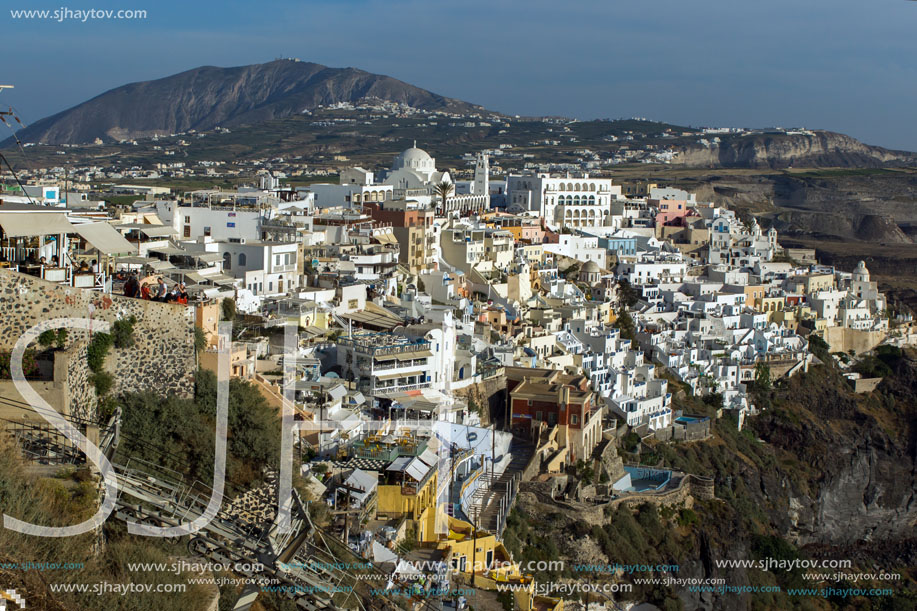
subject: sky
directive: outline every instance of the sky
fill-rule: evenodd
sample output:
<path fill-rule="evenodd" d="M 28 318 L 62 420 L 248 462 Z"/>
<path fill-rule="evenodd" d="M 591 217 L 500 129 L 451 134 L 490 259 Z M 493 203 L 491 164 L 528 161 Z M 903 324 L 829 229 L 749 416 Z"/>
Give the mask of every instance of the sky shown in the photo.
<path fill-rule="evenodd" d="M 3 0 L 0 82 L 16 88 L 0 92 L 0 107 L 12 104 L 27 123 L 58 112 L 125 83 L 160 78 L 202 65 L 237 66 L 293 57 L 334 67 L 350 66 L 391 76 L 426 89 L 509 114 L 570 116 L 582 119 L 639 117 L 689 126 L 800 127 L 838 131 L 874 145 L 917 152 L 917 1 L 909 0 L 568 0 L 222 0 L 121 0 Z M 81 10 L 146 10 L 146 19 L 14 19 L 12 10 Z"/>

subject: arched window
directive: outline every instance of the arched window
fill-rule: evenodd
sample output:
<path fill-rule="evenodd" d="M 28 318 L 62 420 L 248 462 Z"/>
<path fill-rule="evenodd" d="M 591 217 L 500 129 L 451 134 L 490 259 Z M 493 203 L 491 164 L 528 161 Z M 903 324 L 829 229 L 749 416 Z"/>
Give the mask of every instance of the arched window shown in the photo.
<path fill-rule="evenodd" d="M 575 195 L 573 199 L 573 205 L 579 205 L 580 203 L 580 197 L 579 195 Z"/>
<path fill-rule="evenodd" d="M 596 199 L 594 195 L 590 195 L 588 200 L 590 205 L 595 205 L 596 201 Z"/>
<path fill-rule="evenodd" d="M 223 269 L 226 270 L 230 270 L 231 268 L 231 257 L 230 253 L 227 252 L 223 254 Z"/>
<path fill-rule="evenodd" d="M 240 253 L 238 256 L 238 263 L 239 267 L 243 267 L 246 266 L 247 260 L 245 253 Z"/>
<path fill-rule="evenodd" d="M 567 183 L 567 189 L 568 191 L 572 191 L 574 190 L 573 185 L 573 183 Z"/>
<path fill-rule="evenodd" d="M 559 186 L 559 191 L 565 191 L 565 185 L 564 183 L 560 183 Z"/>

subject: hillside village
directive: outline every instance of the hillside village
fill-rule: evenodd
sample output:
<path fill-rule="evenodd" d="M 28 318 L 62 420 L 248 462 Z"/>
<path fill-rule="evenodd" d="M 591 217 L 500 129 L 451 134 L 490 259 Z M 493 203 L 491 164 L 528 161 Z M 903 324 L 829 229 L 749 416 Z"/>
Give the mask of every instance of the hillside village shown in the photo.
<path fill-rule="evenodd" d="M 459 608 L 466 588 L 496 592 L 511 583 L 516 609 L 564 609 L 565 598 L 540 593 L 531 569 L 515 560 L 502 541 L 518 492 L 530 489 L 545 498 L 593 509 L 649 501 L 665 506 L 717 495 L 712 480 L 641 460 L 639 446 L 706 442 L 716 418 L 740 430 L 760 412 L 751 389 L 797 375 L 828 358 L 844 366 L 883 343 L 913 343 L 916 335 L 909 315 L 892 316 L 865 262 L 848 271 L 818 264 L 814 250 L 781 247 L 777 229 L 679 189 L 591 175 L 589 167 L 534 167 L 499 175 L 492 166 L 494 151 L 468 153 L 468 170 L 449 171 L 416 145 L 400 153 L 386 170 L 344 166 L 337 181 L 290 187 L 286 173 L 256 167 L 257 183 L 232 189 L 177 190 L 129 183 L 136 175 L 82 169 L 70 182 L 110 182 L 104 192 L 135 199 L 112 206 L 100 190 L 78 190 L 50 170 L 0 194 L 0 279 L 5 287 L 28 286 L 34 295 L 76 292 L 134 317 L 151 334 L 171 317 L 194 326 L 203 340 L 196 364 L 216 373 L 226 351 L 232 376 L 252 383 L 278 413 L 291 408 L 300 427 L 294 432 L 296 470 L 312 503 L 323 504 L 331 516 L 326 528 L 355 554 L 387 573 L 387 589 L 412 602 L 435 599 L 442 608 Z M 83 400 L 79 417 L 102 423 L 113 413 Z M 161 389 L 166 392 L 194 384 L 178 367 Z M 715 408 L 711 414 L 686 411 L 684 397 L 703 399 Z M 61 413 L 76 414 L 77 402 L 60 397 L 48 399 Z M 856 389 L 872 388 L 878 381 L 848 372 Z M 275 504 L 276 489 L 270 489 L 257 504 Z M 232 321 L 232 337 L 224 337 L 219 322 Z M 247 497 L 233 507 L 254 514 Z M 73 389 L 90 381 L 69 376 Z M 151 350 L 151 363 L 166 357 Z"/>

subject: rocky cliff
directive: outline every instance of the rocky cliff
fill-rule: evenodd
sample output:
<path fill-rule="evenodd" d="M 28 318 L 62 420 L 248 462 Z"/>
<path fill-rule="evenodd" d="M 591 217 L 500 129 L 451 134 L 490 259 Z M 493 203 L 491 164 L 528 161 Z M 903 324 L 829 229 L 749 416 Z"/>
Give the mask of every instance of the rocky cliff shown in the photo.
<path fill-rule="evenodd" d="M 570 511 L 547 496 L 522 496 L 507 542 L 525 559 L 565 557 L 573 570 L 541 578 L 586 581 L 623 580 L 634 584 L 633 592 L 616 600 L 647 601 L 666 609 L 728 609 L 849 608 L 850 600 L 819 600 L 824 606 L 808 606 L 816 599 L 787 595 L 787 588 L 844 587 L 844 583 L 804 580 L 802 570 L 766 570 L 739 565 L 724 565 L 724 561 L 757 562 L 764 560 L 842 559 L 854 562 L 849 571 L 902 573 L 900 583 L 874 582 L 873 587 L 893 587 L 895 593 L 870 600 L 865 608 L 912 608 L 914 585 L 907 572 L 917 561 L 917 463 L 914 451 L 914 423 L 917 416 L 917 359 L 895 350 L 878 357 L 866 357 L 857 367 L 868 373 L 877 368 L 884 372 L 884 381 L 871 393 L 855 394 L 837 368 L 817 366 L 752 397 L 763 413 L 750 419 L 742 433 L 727 418 L 716 421 L 714 438 L 704 442 L 657 445 L 653 451 L 669 467 L 715 478 L 716 500 L 687 499 L 681 508 L 619 507 L 596 520 L 581 511 Z M 679 565 L 679 569 L 668 576 L 686 580 L 721 579 L 730 587 L 780 587 L 779 591 L 748 593 L 691 590 L 685 586 L 646 586 L 636 579 L 653 576 L 642 574 L 612 576 L 577 572 L 577 563 L 606 564 Z M 695 399 L 689 399 L 692 413 L 703 407 Z M 871 587 L 866 581 L 852 587 Z"/>
<path fill-rule="evenodd" d="M 911 153 L 893 151 L 865 144 L 846 135 L 823 131 L 806 134 L 754 134 L 722 136 L 719 142 L 711 142 L 706 146 L 700 143 L 683 147 L 678 151 L 673 163 L 693 167 L 776 168 L 794 167 L 877 167 L 889 163 L 912 163 L 915 156 Z"/>

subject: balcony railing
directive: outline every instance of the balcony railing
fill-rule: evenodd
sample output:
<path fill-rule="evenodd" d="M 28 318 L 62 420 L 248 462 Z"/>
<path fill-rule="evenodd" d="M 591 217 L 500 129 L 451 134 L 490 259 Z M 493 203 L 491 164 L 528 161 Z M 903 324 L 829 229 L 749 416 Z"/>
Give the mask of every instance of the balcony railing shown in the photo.
<path fill-rule="evenodd" d="M 373 365 L 373 371 L 380 371 L 405 368 L 414 367 L 426 367 L 427 363 L 426 357 L 421 359 L 414 359 L 410 361 L 389 361 L 377 363 Z"/>
<path fill-rule="evenodd" d="M 414 390 L 418 390 L 431 387 L 431 382 L 422 382 L 424 383 L 419 383 L 396 386 L 384 387 L 376 387 L 372 392 L 376 395 L 392 394 L 398 392 L 406 392 Z"/>

